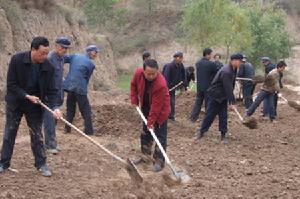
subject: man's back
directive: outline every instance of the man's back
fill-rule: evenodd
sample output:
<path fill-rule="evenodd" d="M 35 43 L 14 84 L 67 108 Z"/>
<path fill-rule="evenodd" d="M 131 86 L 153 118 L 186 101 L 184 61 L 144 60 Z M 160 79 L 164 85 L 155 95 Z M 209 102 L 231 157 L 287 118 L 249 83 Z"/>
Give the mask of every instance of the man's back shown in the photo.
<path fill-rule="evenodd" d="M 168 87 L 171 88 L 175 86 L 182 80 L 184 84 L 186 82 L 185 78 L 185 71 L 184 67 L 182 63 L 176 64 L 176 62 L 175 61 L 171 61 L 173 62 L 167 64 L 163 67 L 163 71 L 162 72 L 166 80 Z"/>
<path fill-rule="evenodd" d="M 67 57 L 66 59 L 66 63 L 70 63 L 69 71 L 64 82 L 64 89 L 68 91 L 72 91 L 78 93 L 76 94 L 86 95 L 87 93 L 87 85 L 94 69 L 95 67 L 93 63 L 89 58 L 87 55 L 81 54 L 74 54 L 76 55 L 69 55 L 68 59 Z"/>
<path fill-rule="evenodd" d="M 211 83 L 215 75 L 219 69 L 219 68 L 216 64 L 209 60 L 205 58 L 203 58 L 196 62 L 196 67 L 197 85 L 197 90 L 202 92 L 206 91 L 209 86 Z"/>

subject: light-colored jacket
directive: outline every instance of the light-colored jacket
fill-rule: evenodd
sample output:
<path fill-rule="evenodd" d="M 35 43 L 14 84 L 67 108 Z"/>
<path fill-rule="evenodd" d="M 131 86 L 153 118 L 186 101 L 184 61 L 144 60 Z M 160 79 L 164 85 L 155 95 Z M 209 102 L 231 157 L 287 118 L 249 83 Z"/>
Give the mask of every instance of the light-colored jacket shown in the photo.
<path fill-rule="evenodd" d="M 277 92 L 275 91 L 279 92 L 280 88 L 279 84 L 280 74 L 277 69 L 276 67 L 275 69 L 271 70 L 266 77 L 261 89 L 269 92 Z"/>

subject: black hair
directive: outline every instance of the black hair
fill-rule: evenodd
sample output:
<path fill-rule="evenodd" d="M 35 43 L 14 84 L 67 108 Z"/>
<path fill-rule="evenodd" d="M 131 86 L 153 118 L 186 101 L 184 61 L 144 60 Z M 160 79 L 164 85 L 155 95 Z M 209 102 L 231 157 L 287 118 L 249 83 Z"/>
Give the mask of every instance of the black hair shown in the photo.
<path fill-rule="evenodd" d="M 213 52 L 212 49 L 208 48 L 205 48 L 203 51 L 203 57 L 204 57 L 211 54 Z"/>
<path fill-rule="evenodd" d="M 188 68 L 187 66 L 187 70 L 191 73 L 192 73 L 196 70 L 195 69 L 193 66 L 189 66 Z"/>
<path fill-rule="evenodd" d="M 221 58 L 221 54 L 217 53 L 214 55 L 214 58 L 216 58 L 216 56 L 219 56 L 220 60 Z"/>
<path fill-rule="evenodd" d="M 147 51 L 144 51 L 142 55 L 142 56 L 143 61 L 147 58 L 151 57 L 151 53 Z"/>
<path fill-rule="evenodd" d="M 287 67 L 286 66 L 288 65 L 284 62 L 286 61 L 279 61 L 277 64 L 277 68 Z"/>
<path fill-rule="evenodd" d="M 158 64 L 156 60 L 152 59 L 149 59 L 145 61 L 143 65 L 143 68 L 145 71 L 146 67 L 155 68 L 153 69 L 158 69 Z"/>
<path fill-rule="evenodd" d="M 31 43 L 31 50 L 32 48 L 36 50 L 39 49 L 39 48 L 41 45 L 45 47 L 48 47 L 49 46 L 49 42 L 47 38 L 45 37 L 37 36 L 39 37 L 34 37 Z"/>

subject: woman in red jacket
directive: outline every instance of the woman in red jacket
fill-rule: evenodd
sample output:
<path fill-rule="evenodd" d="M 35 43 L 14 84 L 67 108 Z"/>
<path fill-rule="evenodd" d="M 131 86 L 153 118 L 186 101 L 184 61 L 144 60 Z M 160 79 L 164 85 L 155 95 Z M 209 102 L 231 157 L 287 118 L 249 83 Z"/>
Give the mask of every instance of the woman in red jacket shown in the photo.
<path fill-rule="evenodd" d="M 148 155 L 152 155 L 152 149 L 153 139 L 148 129 L 153 129 L 157 136 L 164 149 L 166 150 L 167 142 L 167 122 L 170 111 L 170 98 L 168 88 L 165 79 L 162 74 L 158 70 L 158 66 L 157 62 L 153 59 L 149 59 L 144 62 L 143 68 L 137 68 L 133 77 L 131 81 L 131 102 L 132 104 L 141 108 L 144 115 L 147 119 L 148 123 L 147 126 L 143 124 L 143 132 L 141 135 L 141 150 L 143 154 Z M 152 169 L 157 172 L 161 171 L 164 166 L 165 161 L 163 156 L 157 145 L 155 148 L 153 158 L 155 159 L 155 163 Z M 142 158 L 138 160 L 134 162 L 137 164 L 141 163 L 146 161 Z"/>

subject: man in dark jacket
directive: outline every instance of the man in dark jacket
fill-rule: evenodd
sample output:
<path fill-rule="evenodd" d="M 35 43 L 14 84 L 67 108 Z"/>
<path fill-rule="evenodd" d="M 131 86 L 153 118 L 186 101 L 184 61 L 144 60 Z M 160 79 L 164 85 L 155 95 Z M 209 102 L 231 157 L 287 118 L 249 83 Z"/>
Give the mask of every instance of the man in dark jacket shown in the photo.
<path fill-rule="evenodd" d="M 165 78 L 169 89 L 170 89 L 182 82 L 181 87 L 184 86 L 185 88 L 186 84 L 186 76 L 184 66 L 182 62 L 183 60 L 183 54 L 182 52 L 178 52 L 173 55 L 174 59 L 172 62 L 165 65 L 162 72 Z M 170 91 L 171 112 L 169 116 L 169 118 L 171 121 L 175 121 L 175 102 L 176 98 L 175 93 L 176 89 L 172 89 L 174 90 Z"/>
<path fill-rule="evenodd" d="M 95 60 L 99 51 L 96 45 L 89 45 L 86 49 L 86 54 L 74 54 L 69 56 L 65 58 L 65 62 L 70 64 L 69 71 L 63 83 L 63 87 L 67 93 L 67 120 L 72 123 L 75 115 L 76 107 L 76 103 L 77 103 L 81 114 L 84 120 L 84 130 L 85 134 L 90 135 L 94 134 L 91 115 L 92 117 L 91 107 L 87 96 L 88 90 L 88 84 L 91 77 L 95 68 L 95 66 L 92 60 Z M 71 129 L 67 124 L 65 127 L 65 133 L 70 133 Z"/>
<path fill-rule="evenodd" d="M 242 87 L 244 102 L 245 108 L 248 109 L 251 105 L 253 102 L 253 94 L 255 85 L 254 84 L 252 81 L 248 81 L 242 80 Z M 237 76 L 238 77 L 242 78 L 246 78 L 253 79 L 255 72 L 254 68 L 251 63 L 247 62 L 246 57 L 245 55 L 243 61 L 243 62 L 239 69 Z"/>
<path fill-rule="evenodd" d="M 59 100 L 56 95 L 58 91 L 55 87 L 54 76 L 54 68 L 47 59 L 47 57 L 49 50 L 49 41 L 44 37 L 35 37 L 31 44 L 31 51 L 22 52 L 13 56 L 10 62 L 7 75 L 7 93 L 5 98 L 6 102 L 6 120 L 1 153 L 0 168 L 0 173 L 9 168 L 19 125 L 23 115 L 25 115 L 31 138 L 31 146 L 35 161 L 35 166 L 43 176 L 50 176 L 52 175 L 46 163 L 46 156 L 43 142 L 43 138 L 41 130 L 42 126 L 43 111 L 38 101 L 41 100 L 45 103 L 55 103 Z M 58 120 L 61 116 L 59 109 L 54 109 L 55 116 Z"/>
<path fill-rule="evenodd" d="M 207 108 L 203 122 L 200 129 L 197 133 L 197 139 L 201 139 L 204 135 L 209 129 L 215 118 L 218 114 L 219 120 L 219 130 L 221 133 L 221 140 L 227 142 L 226 138 L 226 134 L 228 130 L 227 125 L 227 108 L 229 103 L 230 108 L 233 109 L 235 108 L 235 98 L 233 93 L 235 82 L 236 72 L 242 63 L 243 55 L 239 53 L 231 55 L 231 59 L 229 64 L 221 68 L 216 75 L 207 91 L 208 99 L 207 104 Z"/>
<path fill-rule="evenodd" d="M 143 68 L 137 68 L 133 77 L 131 81 L 131 91 L 130 95 L 132 104 L 141 108 L 144 115 L 147 119 L 147 126 L 143 124 L 143 132 L 141 135 L 141 150 L 143 154 L 148 155 L 152 155 L 152 149 L 153 139 L 148 129 L 153 129 L 157 136 L 164 149 L 166 150 L 167 144 L 167 122 L 170 111 L 170 98 L 168 88 L 165 80 L 163 76 L 159 73 L 158 69 L 158 65 L 156 61 L 151 59 L 145 61 Z M 155 159 L 155 163 L 153 167 L 154 171 L 159 172 L 164 166 L 165 160 L 161 152 L 157 146 L 155 146 L 153 157 Z M 134 163 L 139 164 L 145 160 L 141 158 Z"/>
<path fill-rule="evenodd" d="M 209 48 L 205 48 L 203 51 L 203 58 L 198 61 L 197 60 L 196 67 L 197 87 L 197 94 L 196 98 L 190 118 L 191 121 L 194 122 L 199 118 L 199 116 L 203 102 L 204 101 L 206 108 L 206 98 L 207 94 L 206 93 L 207 89 L 211 83 L 218 70 L 221 69 L 214 62 L 210 61 L 212 57 L 212 53 L 213 51 Z"/>

